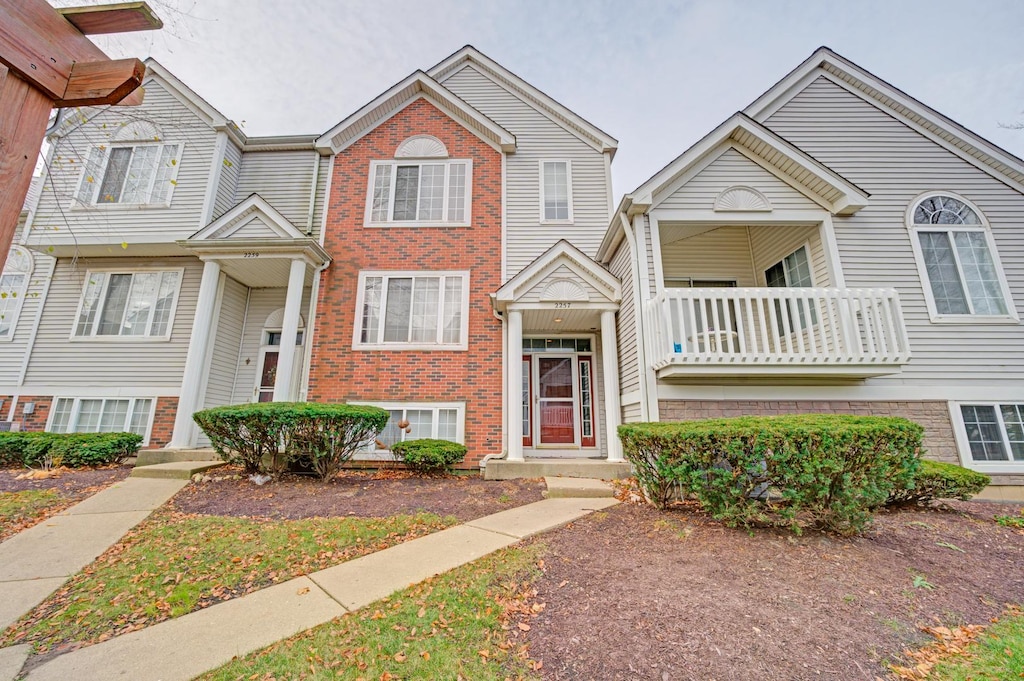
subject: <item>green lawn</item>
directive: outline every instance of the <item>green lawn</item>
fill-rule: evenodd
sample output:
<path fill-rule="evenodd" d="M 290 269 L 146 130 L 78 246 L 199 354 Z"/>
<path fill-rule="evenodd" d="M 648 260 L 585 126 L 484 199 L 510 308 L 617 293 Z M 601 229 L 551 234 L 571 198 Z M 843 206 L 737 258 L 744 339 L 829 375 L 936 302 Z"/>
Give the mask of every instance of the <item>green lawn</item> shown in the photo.
<path fill-rule="evenodd" d="M 62 507 L 67 504 L 67 500 L 57 491 L 50 489 L 0 493 L 0 541 L 33 524 L 54 510 Z"/>
<path fill-rule="evenodd" d="M 928 677 L 929 681 L 998 681 L 1024 678 L 1024 615 L 1017 609 L 987 629 L 969 648 L 970 656 L 966 659 L 942 663 L 935 666 Z"/>
<path fill-rule="evenodd" d="M 203 681 L 306 679 L 364 679 L 368 680 L 433 679 L 476 681 L 537 678 L 538 665 L 531 661 L 519 635 L 530 627 L 529 622 L 543 607 L 532 603 L 531 578 L 539 573 L 538 562 L 544 548 L 533 546 L 506 549 L 405 590 L 373 604 L 355 614 L 344 616 L 230 663 L 198 678 Z"/>
<path fill-rule="evenodd" d="M 401 515 L 383 519 L 343 518 L 320 518 L 278 521 L 216 516 L 197 516 L 159 510 L 1 636 L 0 646 L 30 641 L 37 653 L 68 642 L 97 642 L 237 596 L 440 530 L 457 522 L 452 517 L 444 518 L 431 514 Z"/>

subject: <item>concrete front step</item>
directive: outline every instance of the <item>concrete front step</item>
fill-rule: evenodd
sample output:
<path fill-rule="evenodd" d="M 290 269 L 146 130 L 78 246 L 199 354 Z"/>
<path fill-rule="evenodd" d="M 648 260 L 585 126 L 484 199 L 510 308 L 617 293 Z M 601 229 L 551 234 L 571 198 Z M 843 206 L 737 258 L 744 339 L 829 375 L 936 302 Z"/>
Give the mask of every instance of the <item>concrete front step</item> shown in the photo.
<path fill-rule="evenodd" d="M 627 462 L 609 462 L 603 459 L 587 459 L 553 458 L 549 459 L 529 458 L 522 461 L 510 461 L 503 459 L 492 459 L 487 462 L 484 472 L 485 480 L 502 480 L 522 478 L 556 477 L 601 479 L 605 480 L 626 478 L 632 475 L 631 465 Z"/>
<path fill-rule="evenodd" d="M 226 465 L 221 461 L 177 461 L 172 462 L 136 467 L 132 470 L 131 477 L 142 478 L 180 479 L 187 480 L 197 473 L 202 473 L 208 470 Z"/>
<path fill-rule="evenodd" d="M 167 463 L 178 462 L 213 461 L 221 461 L 220 457 L 213 448 L 204 448 L 202 449 L 166 449 L 144 450 L 140 451 L 137 458 L 136 466 L 148 466 Z"/>
<path fill-rule="evenodd" d="M 614 489 L 611 484 L 603 480 L 587 478 L 553 477 L 545 477 L 546 490 L 543 495 L 548 498 L 609 498 L 614 497 Z"/>

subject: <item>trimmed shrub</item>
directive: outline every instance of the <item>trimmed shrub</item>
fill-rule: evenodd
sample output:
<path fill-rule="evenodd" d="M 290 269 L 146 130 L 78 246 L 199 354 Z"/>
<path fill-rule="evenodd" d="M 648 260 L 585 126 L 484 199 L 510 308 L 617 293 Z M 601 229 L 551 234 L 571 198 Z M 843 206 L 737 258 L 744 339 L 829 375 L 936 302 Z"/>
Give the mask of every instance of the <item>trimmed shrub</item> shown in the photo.
<path fill-rule="evenodd" d="M 455 464 L 463 460 L 467 452 L 467 448 L 461 444 L 445 440 L 431 439 L 416 439 L 394 444 L 391 448 L 392 453 L 401 461 L 415 472 L 422 474 L 436 474 L 448 471 Z"/>
<path fill-rule="evenodd" d="M 72 467 L 96 466 L 120 462 L 137 452 L 144 438 L 134 433 L 66 433 L 34 432 L 0 432 L 0 464 L 51 467 L 63 466 Z"/>
<path fill-rule="evenodd" d="M 886 502 L 892 490 L 908 487 L 918 469 L 923 428 L 903 418 L 811 414 L 773 417 L 746 417 L 674 423 L 629 424 L 618 427 L 625 454 L 634 466 L 639 482 L 649 501 L 660 508 L 677 496 L 695 498 L 712 516 L 733 526 L 771 525 L 787 527 L 798 534 L 806 525 L 848 535 L 861 531 L 870 521 L 873 510 Z"/>
<path fill-rule="evenodd" d="M 922 459 L 920 467 L 914 478 L 910 487 L 893 489 L 887 501 L 887 505 L 900 505 L 923 504 L 935 499 L 951 499 L 968 500 L 987 486 L 991 480 L 990 476 L 952 464 Z"/>
<path fill-rule="evenodd" d="M 217 407 L 195 413 L 193 417 L 224 461 L 241 465 L 247 474 L 268 473 L 276 476 L 285 470 L 291 461 L 304 460 L 325 481 L 329 480 L 358 449 L 377 435 L 386 425 L 389 415 L 385 410 L 375 407 L 340 404 L 266 402 Z"/>

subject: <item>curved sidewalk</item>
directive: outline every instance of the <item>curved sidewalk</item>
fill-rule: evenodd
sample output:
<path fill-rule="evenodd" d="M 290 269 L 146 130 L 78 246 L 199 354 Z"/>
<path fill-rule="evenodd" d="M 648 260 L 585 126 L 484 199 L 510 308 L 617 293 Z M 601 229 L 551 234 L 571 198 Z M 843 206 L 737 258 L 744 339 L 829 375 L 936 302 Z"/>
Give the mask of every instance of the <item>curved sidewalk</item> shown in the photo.
<path fill-rule="evenodd" d="M 474 560 L 533 535 L 564 525 L 593 512 L 619 503 L 613 498 L 551 498 L 488 516 L 304 576 L 208 608 L 57 657 L 33 670 L 26 678 L 30 681 L 46 681 L 128 679 L 135 681 L 185 681 L 238 657 L 367 605 L 411 585 Z"/>

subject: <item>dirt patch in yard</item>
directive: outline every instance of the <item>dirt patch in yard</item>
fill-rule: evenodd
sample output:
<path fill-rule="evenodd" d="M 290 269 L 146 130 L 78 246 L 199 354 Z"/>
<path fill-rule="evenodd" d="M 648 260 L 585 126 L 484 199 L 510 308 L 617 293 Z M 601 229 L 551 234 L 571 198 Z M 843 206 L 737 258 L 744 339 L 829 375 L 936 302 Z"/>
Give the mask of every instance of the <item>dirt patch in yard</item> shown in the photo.
<path fill-rule="evenodd" d="M 995 524 L 993 516 L 1018 514 L 1020 505 L 954 502 L 945 508 L 882 513 L 867 535 L 849 540 L 815 533 L 796 538 L 779 532 L 732 530 L 688 508 L 662 512 L 642 505 L 623 505 L 593 515 L 543 537 L 549 548 L 543 576 L 536 583 L 538 601 L 547 604 L 528 633 L 531 657 L 542 661 L 546 679 L 592 679 L 715 680 L 874 679 L 887 676 L 887 661 L 899 661 L 902 650 L 926 641 L 918 625 L 986 623 L 1008 604 L 1024 601 L 1024 531 Z"/>
<path fill-rule="evenodd" d="M 230 469 L 216 469 L 210 473 L 210 481 L 190 484 L 175 496 L 171 503 L 179 511 L 199 514 L 293 519 L 315 517 L 386 517 L 402 513 L 429 512 L 444 516 L 452 515 L 463 522 L 539 500 L 545 487 L 543 480 L 486 481 L 476 475 L 421 478 L 388 471 L 383 475 L 366 472 L 348 471 L 325 484 L 317 479 L 305 476 L 290 475 L 260 486 L 245 478 L 237 479 L 232 474 L 241 471 Z"/>

